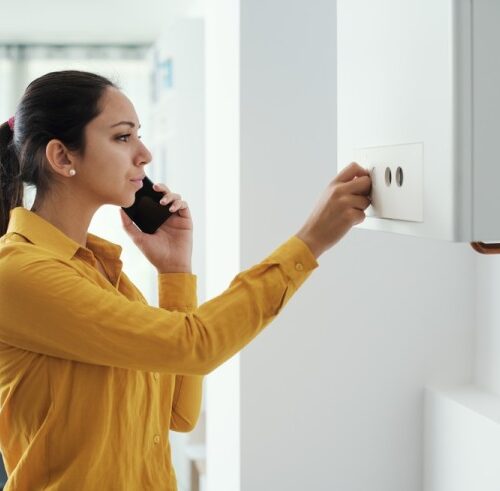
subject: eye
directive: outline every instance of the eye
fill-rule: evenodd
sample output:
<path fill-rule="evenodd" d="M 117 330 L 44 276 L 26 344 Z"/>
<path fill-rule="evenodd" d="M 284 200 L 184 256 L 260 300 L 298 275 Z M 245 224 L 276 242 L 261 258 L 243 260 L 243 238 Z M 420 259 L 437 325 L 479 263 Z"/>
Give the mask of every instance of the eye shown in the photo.
<path fill-rule="evenodd" d="M 116 139 L 121 141 L 124 142 L 128 142 L 128 139 L 133 135 L 129 134 L 125 134 L 117 137 Z M 140 135 L 138 135 L 137 138 L 140 139 L 143 137 Z"/>

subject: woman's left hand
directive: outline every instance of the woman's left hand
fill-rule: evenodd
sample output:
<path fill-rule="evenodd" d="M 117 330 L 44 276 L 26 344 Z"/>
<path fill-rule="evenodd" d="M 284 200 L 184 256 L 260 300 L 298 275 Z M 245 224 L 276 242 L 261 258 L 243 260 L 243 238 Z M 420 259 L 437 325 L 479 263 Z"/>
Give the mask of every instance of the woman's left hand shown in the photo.
<path fill-rule="evenodd" d="M 182 200 L 179 194 L 172 193 L 165 184 L 154 184 L 154 190 L 165 193 L 160 203 L 165 206 L 173 207 L 171 216 L 152 234 L 142 232 L 120 207 L 120 213 L 123 225 L 127 233 L 136 245 L 159 272 L 191 272 L 191 263 L 193 236 L 193 224 L 190 211 L 186 202 Z"/>

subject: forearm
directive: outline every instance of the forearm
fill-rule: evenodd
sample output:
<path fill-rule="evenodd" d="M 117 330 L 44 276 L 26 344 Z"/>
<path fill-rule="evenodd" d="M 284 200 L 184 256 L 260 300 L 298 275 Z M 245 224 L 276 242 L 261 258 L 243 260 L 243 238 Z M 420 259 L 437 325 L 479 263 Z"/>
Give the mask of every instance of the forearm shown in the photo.
<path fill-rule="evenodd" d="M 202 393 L 203 376 L 191 375 L 177 375 L 175 378 L 175 387 L 172 407 L 170 429 L 179 432 L 188 432 L 194 429 L 198 421 L 201 409 Z"/>
<path fill-rule="evenodd" d="M 191 431 L 195 426 L 199 417 L 201 407 L 203 375 L 176 375 L 172 404 L 170 429 L 182 432 Z M 163 273 L 159 279 L 161 286 L 159 293 L 159 303 L 161 308 L 185 312 L 191 312 L 197 308 L 196 276 L 191 274 L 189 266 L 189 271 L 172 271 L 173 268 Z"/>

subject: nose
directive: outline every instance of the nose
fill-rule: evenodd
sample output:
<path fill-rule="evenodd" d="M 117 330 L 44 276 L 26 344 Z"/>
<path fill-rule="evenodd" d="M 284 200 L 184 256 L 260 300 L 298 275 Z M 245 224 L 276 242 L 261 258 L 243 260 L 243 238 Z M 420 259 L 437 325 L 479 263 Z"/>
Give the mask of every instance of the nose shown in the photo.
<path fill-rule="evenodd" d="M 136 158 L 136 164 L 137 164 L 141 165 L 150 163 L 152 159 L 152 155 L 150 151 L 148 149 L 142 142 L 143 141 L 139 141 L 139 145 Z"/>

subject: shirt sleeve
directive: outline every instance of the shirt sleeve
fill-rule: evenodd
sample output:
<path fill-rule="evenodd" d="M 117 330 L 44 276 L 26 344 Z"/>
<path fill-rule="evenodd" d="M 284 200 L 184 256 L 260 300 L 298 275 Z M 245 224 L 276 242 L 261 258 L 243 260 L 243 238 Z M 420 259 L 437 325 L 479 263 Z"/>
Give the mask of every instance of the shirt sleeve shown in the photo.
<path fill-rule="evenodd" d="M 193 430 L 199 418 L 201 408 L 203 375 L 176 375 L 175 378 L 170 427 L 172 431 L 185 432 Z M 197 276 L 190 273 L 164 273 L 158 275 L 159 297 L 159 304 L 161 308 L 172 311 L 193 312 L 197 307 Z"/>
<path fill-rule="evenodd" d="M 184 375 L 206 375 L 243 348 L 266 326 L 272 321 L 318 264 L 308 246 L 296 236 L 292 236 L 261 262 L 237 275 L 224 292 L 190 312 L 171 311 L 128 299 L 118 291 L 106 290 L 81 274 L 67 262 L 53 258 L 43 258 L 29 251 L 29 247 L 5 246 L 0 254 L 0 341 L 22 349 L 56 357 L 94 364 L 148 371 L 156 371 Z"/>

